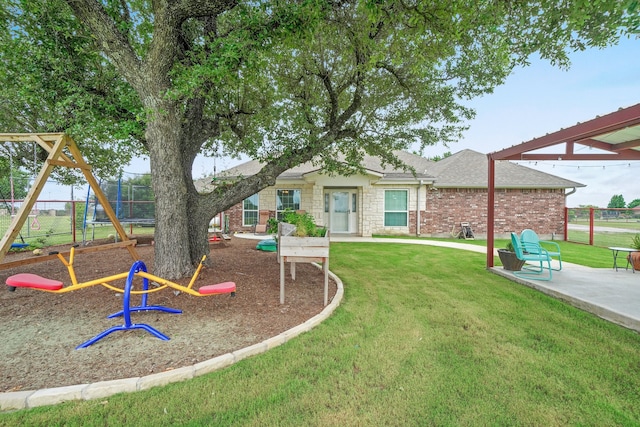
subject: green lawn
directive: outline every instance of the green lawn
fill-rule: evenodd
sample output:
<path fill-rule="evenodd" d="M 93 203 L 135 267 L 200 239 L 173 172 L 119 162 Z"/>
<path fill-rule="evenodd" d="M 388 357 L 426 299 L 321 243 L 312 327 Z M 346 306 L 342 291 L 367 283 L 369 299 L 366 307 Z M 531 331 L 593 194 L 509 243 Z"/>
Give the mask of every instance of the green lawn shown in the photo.
<path fill-rule="evenodd" d="M 321 426 L 402 425 L 640 425 L 640 335 L 486 271 L 484 254 L 430 246 L 393 244 L 335 243 L 331 244 L 331 268 L 345 283 L 345 298 L 332 317 L 312 331 L 266 353 L 237 363 L 226 369 L 185 382 L 141 392 L 91 401 L 75 402 L 0 415 L 0 425 L 192 425 Z"/>
<path fill-rule="evenodd" d="M 634 218 L 628 218 L 630 219 L 606 220 L 594 220 L 594 226 L 598 227 L 617 228 L 636 230 L 636 232 L 640 232 L 640 219 Z M 589 222 L 588 220 L 571 220 L 570 223 L 584 225 L 588 226 Z"/>
<path fill-rule="evenodd" d="M 27 250 L 55 245 L 73 243 L 73 237 L 70 216 L 55 216 L 39 215 L 37 218 L 37 228 L 33 226 L 33 219 L 30 217 L 27 224 L 26 222 L 21 229 L 19 236 L 15 239 L 16 244 L 23 241 L 31 246 Z M 108 236 L 117 234 L 115 228 L 109 223 L 102 223 L 100 224 L 88 224 L 86 230 L 86 235 L 84 240 L 89 241 L 107 238 Z M 154 234 L 154 228 L 150 227 L 132 226 L 128 224 L 123 224 L 124 231 L 130 235 Z M 76 243 L 83 241 L 83 233 L 82 226 L 80 223 L 75 232 Z M 3 236 L 9 226 L 9 218 L 1 218 L 5 220 L 0 222 L 0 232 Z"/>

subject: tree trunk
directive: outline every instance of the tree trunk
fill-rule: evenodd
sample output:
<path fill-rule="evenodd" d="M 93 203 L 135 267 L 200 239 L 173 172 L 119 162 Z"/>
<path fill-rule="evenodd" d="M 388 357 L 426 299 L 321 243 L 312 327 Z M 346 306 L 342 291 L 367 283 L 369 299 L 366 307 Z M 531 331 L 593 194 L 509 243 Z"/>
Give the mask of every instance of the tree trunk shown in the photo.
<path fill-rule="evenodd" d="M 208 227 L 212 218 L 215 213 L 208 209 L 204 202 L 203 197 L 198 195 L 194 188 L 190 193 L 187 213 L 188 217 L 188 230 L 190 257 L 194 265 L 199 262 L 203 255 L 209 254 L 208 233 Z M 211 265 L 210 260 L 206 265 Z"/>
<path fill-rule="evenodd" d="M 188 196 L 187 185 L 181 159 L 180 141 L 181 125 L 177 108 L 171 108 L 164 104 L 156 115 L 148 124 L 146 134 L 150 153 L 152 180 L 156 205 L 155 248 L 154 273 L 163 278 L 174 280 L 190 275 L 194 268 L 190 254 L 189 241 L 187 237 L 189 233 Z"/>

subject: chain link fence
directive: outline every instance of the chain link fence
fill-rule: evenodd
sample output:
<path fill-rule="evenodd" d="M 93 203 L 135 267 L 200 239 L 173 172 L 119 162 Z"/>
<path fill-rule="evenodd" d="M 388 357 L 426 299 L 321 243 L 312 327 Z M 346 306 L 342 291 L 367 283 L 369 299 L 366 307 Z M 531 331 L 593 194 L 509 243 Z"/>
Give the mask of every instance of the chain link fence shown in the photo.
<path fill-rule="evenodd" d="M 19 249 L 25 247 L 36 248 L 62 244 L 79 243 L 117 236 L 115 229 L 109 221 L 96 221 L 90 206 L 85 219 L 86 202 L 82 201 L 58 200 L 39 200 L 35 204 L 27 219 L 21 228 L 13 243 L 14 249 Z M 13 218 L 18 213 L 23 201 L 0 200 L 0 232 L 3 236 L 9 228 Z M 124 220 L 122 225 L 129 235 L 149 235 L 154 233 L 153 221 L 148 220 L 136 222 L 132 222 Z M 132 211 L 154 211 L 153 202 L 143 201 L 138 202 L 128 201 L 126 208 Z"/>

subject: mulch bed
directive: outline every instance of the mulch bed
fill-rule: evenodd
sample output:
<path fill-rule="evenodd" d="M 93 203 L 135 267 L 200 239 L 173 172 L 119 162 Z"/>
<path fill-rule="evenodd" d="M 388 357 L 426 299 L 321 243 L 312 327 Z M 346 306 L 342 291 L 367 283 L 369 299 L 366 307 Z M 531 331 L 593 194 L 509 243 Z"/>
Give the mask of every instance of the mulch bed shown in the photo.
<path fill-rule="evenodd" d="M 197 363 L 262 341 L 304 322 L 323 310 L 323 289 L 324 277 L 321 270 L 310 264 L 297 264 L 295 283 L 287 273 L 285 305 L 279 302 L 280 272 L 275 253 L 255 250 L 257 241 L 234 237 L 230 240 L 211 244 L 212 266 L 203 270 L 194 287 L 228 281 L 236 282 L 237 296 L 224 295 L 197 297 L 167 289 L 148 295 L 148 303 L 181 309 L 183 314 L 171 314 L 157 311 L 132 313 L 132 322 L 148 324 L 171 339 L 164 342 L 143 329 L 114 332 L 91 346 L 78 350 L 74 348 L 110 327 L 124 324 L 122 318 L 107 319 L 107 315 L 122 310 L 122 295 L 99 285 L 63 294 L 55 294 L 22 287 L 11 293 L 5 285 L 0 290 L 0 392 L 40 389 L 147 375 Z M 76 255 L 75 269 L 80 282 L 130 270 L 132 259 L 128 251 L 122 248 Z M 0 279 L 3 283 L 9 275 L 27 272 L 70 283 L 68 270 L 58 259 L 7 270 L 0 270 Z M 154 245 L 139 245 L 136 249 L 149 271 L 153 272 Z M 28 252 L 7 254 L 3 262 L 34 256 Z M 44 253 L 69 250 L 67 246 L 44 249 Z M 330 279 L 329 298 L 336 294 L 336 284 Z M 189 278 L 177 282 L 187 286 Z M 132 304 L 139 304 L 139 300 L 132 296 Z M 124 287 L 124 279 L 118 286 Z"/>

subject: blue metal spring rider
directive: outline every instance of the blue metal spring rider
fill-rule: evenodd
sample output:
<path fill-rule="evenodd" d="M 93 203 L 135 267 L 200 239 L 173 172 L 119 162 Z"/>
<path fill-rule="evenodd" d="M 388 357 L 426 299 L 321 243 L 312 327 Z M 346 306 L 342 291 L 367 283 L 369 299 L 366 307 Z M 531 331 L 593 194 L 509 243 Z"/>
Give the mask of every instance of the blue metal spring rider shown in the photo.
<path fill-rule="evenodd" d="M 112 318 L 124 316 L 124 324 L 120 326 L 114 326 L 106 330 L 87 341 L 77 346 L 76 349 L 86 348 L 115 331 L 121 331 L 137 329 L 142 329 L 147 331 L 158 338 L 167 342 L 170 338 L 148 324 L 141 323 L 137 324 L 131 322 L 131 311 L 137 312 L 148 311 L 160 311 L 177 314 L 183 313 L 180 310 L 162 306 L 151 305 L 147 305 L 148 293 L 142 293 L 142 301 L 140 306 L 130 307 L 130 298 L 133 285 L 133 281 L 137 273 L 142 272 L 147 273 L 147 268 L 143 261 L 139 260 L 133 263 L 128 275 L 124 291 L 123 304 L 123 310 L 109 315 L 108 318 Z M 143 290 L 148 292 L 149 284 L 149 279 L 143 276 Z"/>

